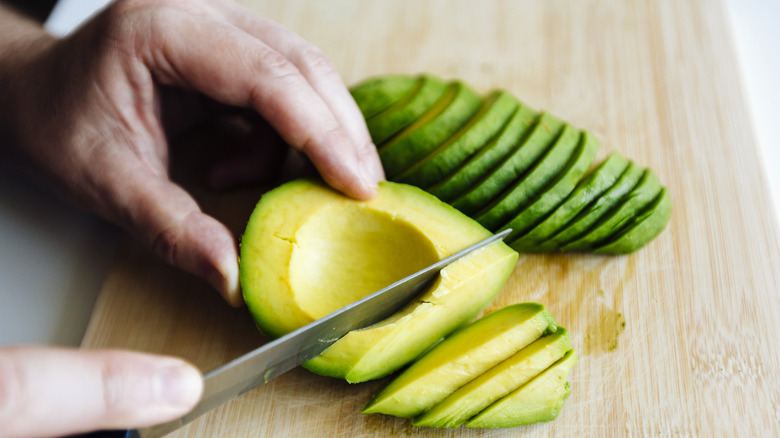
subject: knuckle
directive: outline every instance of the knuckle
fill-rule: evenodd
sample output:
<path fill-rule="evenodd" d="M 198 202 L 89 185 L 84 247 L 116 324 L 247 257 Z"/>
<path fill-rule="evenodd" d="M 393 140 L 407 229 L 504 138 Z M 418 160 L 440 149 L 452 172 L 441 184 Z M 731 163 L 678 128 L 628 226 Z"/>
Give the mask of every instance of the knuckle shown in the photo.
<path fill-rule="evenodd" d="M 321 75 L 333 75 L 336 71 L 335 66 L 329 57 L 319 49 L 313 46 L 307 46 L 300 50 L 297 56 L 297 58 L 302 66 L 309 71 Z"/>
<path fill-rule="evenodd" d="M 154 237 L 152 241 L 152 250 L 161 258 L 168 263 L 173 265 L 177 259 L 178 235 L 174 227 L 168 227 L 158 232 Z"/>
<path fill-rule="evenodd" d="M 277 51 L 269 48 L 264 49 L 259 51 L 256 57 L 256 61 L 262 70 L 266 71 L 269 76 L 273 79 L 280 79 L 297 78 L 301 75 L 293 63 Z"/>

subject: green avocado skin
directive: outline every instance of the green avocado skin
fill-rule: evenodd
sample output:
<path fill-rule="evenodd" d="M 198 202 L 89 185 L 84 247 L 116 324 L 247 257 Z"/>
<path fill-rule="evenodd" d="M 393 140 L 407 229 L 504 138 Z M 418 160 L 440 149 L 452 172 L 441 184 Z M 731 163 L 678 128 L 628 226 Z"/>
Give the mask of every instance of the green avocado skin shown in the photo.
<path fill-rule="evenodd" d="M 468 215 L 493 232 L 511 228 L 508 244 L 519 252 L 588 251 L 606 253 L 629 253 L 643 247 L 665 229 L 671 217 L 671 201 L 668 192 L 651 169 L 643 168 L 614 152 L 589 172 L 599 148 L 597 137 L 543 111 L 537 112 L 505 90 L 497 89 L 481 95 L 458 80 L 445 80 L 431 74 L 378 76 L 360 83 L 350 90 L 364 116 L 389 180 L 418 186 Z M 646 174 L 650 180 L 639 185 Z"/>

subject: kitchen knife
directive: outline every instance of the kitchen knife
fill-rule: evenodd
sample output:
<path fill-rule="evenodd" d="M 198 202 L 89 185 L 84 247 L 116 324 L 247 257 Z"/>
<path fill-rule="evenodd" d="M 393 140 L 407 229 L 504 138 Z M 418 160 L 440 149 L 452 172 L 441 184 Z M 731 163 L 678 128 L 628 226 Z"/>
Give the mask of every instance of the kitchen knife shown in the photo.
<path fill-rule="evenodd" d="M 399 310 L 420 294 L 435 278 L 444 267 L 468 254 L 506 237 L 512 230 L 505 230 L 421 270 L 307 325 L 287 334 L 252 351 L 204 375 L 204 390 L 200 402 L 187 414 L 172 421 L 151 427 L 131 430 L 101 431 L 85 434 L 80 437 L 154 438 L 163 436 L 185 425 L 201 415 L 315 357 L 350 331 L 367 327 L 388 317 Z"/>

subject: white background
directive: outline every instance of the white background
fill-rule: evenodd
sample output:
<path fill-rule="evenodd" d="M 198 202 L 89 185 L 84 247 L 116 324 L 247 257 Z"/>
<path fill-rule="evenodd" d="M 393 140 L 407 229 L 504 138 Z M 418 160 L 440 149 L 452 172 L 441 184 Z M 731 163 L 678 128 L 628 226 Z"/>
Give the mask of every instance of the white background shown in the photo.
<path fill-rule="evenodd" d="M 97 294 L 109 265 L 120 231 L 67 205 L 35 186 L 14 171 L 0 165 L 0 291 L 0 344 L 33 343 L 64 345 L 79 345 Z M 746 92 L 776 209 L 780 206 L 780 132 L 776 127 L 780 119 L 780 49 L 776 46 L 780 40 L 780 0 L 725 0 L 731 22 L 743 80 L 741 85 Z M 87 16 L 108 2 L 104 0 L 60 0 L 47 25 L 55 34 L 66 34 Z"/>

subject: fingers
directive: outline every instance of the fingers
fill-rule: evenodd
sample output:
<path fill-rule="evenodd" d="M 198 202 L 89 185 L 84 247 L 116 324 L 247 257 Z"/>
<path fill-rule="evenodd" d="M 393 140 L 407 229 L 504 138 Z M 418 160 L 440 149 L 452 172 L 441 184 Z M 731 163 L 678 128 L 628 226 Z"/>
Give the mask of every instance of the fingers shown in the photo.
<path fill-rule="evenodd" d="M 198 401 L 202 392 L 202 378 L 199 371 L 191 365 L 179 359 L 121 351 L 82 351 L 69 349 L 32 347 L 0 347 L 0 430 L 3 436 L 16 437 L 41 436 L 57 436 L 99 429 L 118 429 L 149 426 L 174 419 L 188 412 Z"/>
<path fill-rule="evenodd" d="M 277 130 L 287 143 L 307 154 L 327 182 L 337 189 L 357 198 L 368 198 L 374 195 L 376 183 L 383 177 L 376 153 L 365 131 L 362 120 L 346 90 L 331 65 L 311 45 L 304 49 L 297 40 L 285 46 L 283 42 L 293 34 L 281 34 L 273 40 L 282 50 L 288 50 L 292 59 L 257 37 L 226 21 L 205 15 L 180 15 L 171 25 L 148 34 L 142 57 L 157 78 L 166 84 L 190 87 L 224 103 L 255 109 Z M 191 44 L 195 35 L 199 44 Z M 301 71 L 296 62 L 303 66 Z"/>

